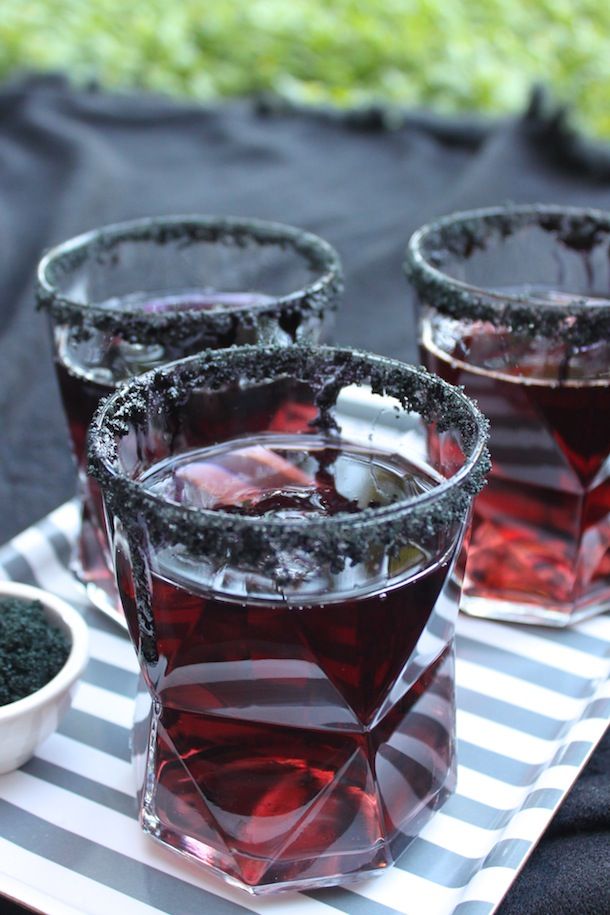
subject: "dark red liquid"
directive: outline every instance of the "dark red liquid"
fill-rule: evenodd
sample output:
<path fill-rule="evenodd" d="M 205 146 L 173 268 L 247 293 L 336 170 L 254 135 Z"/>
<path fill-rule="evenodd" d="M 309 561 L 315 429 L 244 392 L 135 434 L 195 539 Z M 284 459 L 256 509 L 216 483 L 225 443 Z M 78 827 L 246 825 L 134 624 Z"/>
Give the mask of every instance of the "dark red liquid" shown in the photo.
<path fill-rule="evenodd" d="M 77 574 L 82 582 L 99 590 L 106 596 L 109 608 L 116 607 L 116 612 L 121 613 L 118 604 L 115 582 L 109 557 L 101 494 L 95 481 L 86 475 L 87 457 L 86 453 L 88 428 L 101 399 L 114 392 L 115 386 L 100 384 L 94 381 L 76 376 L 69 372 L 61 362 L 57 361 L 56 367 L 64 409 L 67 417 L 73 449 L 79 472 L 79 483 L 82 503 L 81 528 L 75 560 Z"/>
<path fill-rule="evenodd" d="M 610 379 L 595 382 L 577 378 L 562 378 L 570 368 L 566 354 L 528 349 L 527 356 L 506 369 L 506 341 L 488 329 L 462 342 L 450 356 L 431 346 L 422 348 L 427 367 L 452 383 L 464 385 L 467 394 L 475 398 L 491 423 L 490 449 L 494 466 L 487 486 L 477 498 L 464 580 L 463 603 L 467 610 L 469 598 L 503 601 L 516 606 L 516 616 L 537 605 L 557 618 L 584 616 L 610 605 Z M 579 357 L 585 367 L 595 356 L 581 353 Z M 477 368 L 478 360 L 493 368 Z"/>
<path fill-rule="evenodd" d="M 119 338 L 99 334 L 83 344 L 73 343 L 63 329 L 56 333 L 56 368 L 62 400 L 79 472 L 82 503 L 82 525 L 78 548 L 77 564 L 79 577 L 87 584 L 101 590 L 97 597 L 109 609 L 115 608 L 120 613 L 113 574 L 110 565 L 101 497 L 97 485 L 86 476 L 87 456 L 87 431 L 101 399 L 113 393 L 121 382 L 155 366 L 206 347 L 231 345 L 237 340 L 221 337 L 216 341 L 207 339 L 200 347 L 195 341 L 187 342 L 184 348 L 147 347 L 127 344 Z M 140 293 L 130 298 L 108 304 L 109 309 L 118 305 L 147 312 L 225 309 L 261 306 L 274 300 L 260 293 L 199 293 L 195 291 L 151 299 Z"/>
<path fill-rule="evenodd" d="M 372 555 L 369 564 L 335 575 L 294 562 L 298 573 L 291 589 L 282 591 L 252 570 L 215 571 L 216 594 L 205 582 L 210 570 L 163 552 L 154 560 L 150 594 L 159 660 L 143 671 L 159 708 L 147 722 L 156 726 L 156 743 L 147 763 L 156 788 L 144 802 L 143 823 L 150 832 L 252 889 L 278 887 L 290 881 L 306 887 L 390 865 L 454 784 L 453 624 L 458 600 L 448 575 L 456 548 L 455 542 L 438 558 L 413 545 L 394 560 Z M 215 506 L 261 516 L 271 513 L 294 517 L 358 510 L 376 500 L 427 490 L 435 482 L 405 462 L 393 467 L 387 455 L 327 446 L 292 449 L 283 445 L 272 448 L 281 461 L 269 461 L 258 449 L 272 446 L 246 442 L 215 456 L 213 473 L 201 454 L 167 463 L 145 478 L 152 488 L 189 503 L 216 500 Z M 134 589 L 125 544 L 119 542 L 117 558 L 119 588 L 133 637 L 138 640 Z M 147 745 L 147 726 L 136 732 L 136 751 Z"/>
<path fill-rule="evenodd" d="M 74 454 L 79 468 L 86 468 L 87 461 L 86 452 L 87 433 L 89 426 L 101 399 L 112 393 L 116 389 L 116 385 L 100 383 L 81 376 L 76 375 L 69 371 L 61 361 L 56 360 L 56 368 L 62 400 L 68 423 Z"/>

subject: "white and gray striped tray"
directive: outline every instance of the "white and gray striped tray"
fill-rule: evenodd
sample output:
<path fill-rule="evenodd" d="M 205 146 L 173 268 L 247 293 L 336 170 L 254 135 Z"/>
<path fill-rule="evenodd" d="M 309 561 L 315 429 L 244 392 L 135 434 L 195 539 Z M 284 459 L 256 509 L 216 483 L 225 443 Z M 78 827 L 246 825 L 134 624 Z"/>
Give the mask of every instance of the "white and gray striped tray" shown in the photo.
<path fill-rule="evenodd" d="M 193 866 L 142 836 L 136 821 L 128 743 L 137 678 L 135 656 L 123 631 L 85 604 L 65 566 L 77 525 L 77 506 L 69 502 L 0 549 L 0 576 L 41 585 L 80 606 L 91 628 L 91 658 L 71 709 L 59 729 L 21 770 L 0 777 L 0 892 L 48 915 L 75 913 L 138 915 L 153 913 L 240 915 L 250 912 L 287 915 L 419 915 L 489 915 L 499 903 L 603 733 L 610 717 L 610 616 L 602 616 L 566 631 L 504 625 L 461 617 L 458 624 L 457 651 L 459 776 L 457 794 L 438 812 L 395 867 L 380 877 L 356 885 L 264 899 L 251 897 L 202 874 Z"/>

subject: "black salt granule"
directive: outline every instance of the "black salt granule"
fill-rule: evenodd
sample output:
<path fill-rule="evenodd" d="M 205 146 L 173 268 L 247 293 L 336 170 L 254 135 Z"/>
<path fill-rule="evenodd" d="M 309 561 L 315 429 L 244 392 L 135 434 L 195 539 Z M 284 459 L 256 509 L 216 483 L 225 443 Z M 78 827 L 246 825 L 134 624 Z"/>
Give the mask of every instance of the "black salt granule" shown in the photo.
<path fill-rule="evenodd" d="M 6 597 L 0 599 L 0 706 L 22 699 L 42 687 L 56 675 L 66 662 L 70 649 L 69 641 L 63 632 L 47 620 L 41 602 L 18 598 Z"/>

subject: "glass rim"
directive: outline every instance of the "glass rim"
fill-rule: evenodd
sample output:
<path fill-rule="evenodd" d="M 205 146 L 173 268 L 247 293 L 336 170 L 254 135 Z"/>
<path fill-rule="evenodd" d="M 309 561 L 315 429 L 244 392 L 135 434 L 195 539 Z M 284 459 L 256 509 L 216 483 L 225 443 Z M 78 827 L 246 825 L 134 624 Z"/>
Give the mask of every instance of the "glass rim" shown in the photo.
<path fill-rule="evenodd" d="M 101 226 L 67 239 L 46 252 L 40 260 L 37 269 L 36 295 L 38 308 L 48 311 L 56 320 L 79 328 L 85 325 L 101 330 L 147 341 L 166 338 L 168 331 L 175 337 L 186 336 L 199 328 L 222 329 L 226 324 L 228 316 L 237 319 L 252 316 L 279 316 L 296 312 L 326 312 L 335 309 L 343 289 L 343 271 L 338 253 L 326 240 L 306 230 L 278 222 L 248 217 L 189 214 L 145 217 Z M 173 240 L 190 239 L 192 243 L 212 243 L 224 238 L 234 240 L 238 246 L 241 239 L 252 239 L 261 246 L 276 244 L 288 247 L 319 273 L 314 280 L 286 294 L 268 296 L 271 300 L 263 303 L 204 309 L 189 309 L 151 313 L 128 307 L 108 309 L 97 303 L 78 302 L 74 297 L 63 295 L 52 275 L 54 269 L 62 268 L 67 272 L 92 257 L 99 257 L 130 241 L 163 244 Z"/>
<path fill-rule="evenodd" d="M 283 538 L 293 543 L 329 538 L 345 547 L 347 555 L 361 553 L 363 543 L 379 542 L 380 527 L 389 540 L 399 533 L 405 543 L 420 535 L 436 533 L 465 518 L 472 498 L 482 488 L 489 466 L 487 421 L 474 402 L 460 390 L 422 368 L 349 348 L 295 345 L 287 347 L 271 346 L 244 346 L 206 352 L 174 361 L 130 380 L 101 404 L 91 424 L 89 439 L 89 471 L 118 508 L 118 514 L 134 517 L 139 514 L 161 517 L 168 528 L 179 529 L 181 543 L 213 531 L 222 542 L 241 537 L 271 546 Z M 312 516 L 306 520 L 246 516 L 224 511 L 181 505 L 151 492 L 142 483 L 123 474 L 117 464 L 117 443 L 130 420 L 142 415 L 142 395 L 151 390 L 176 403 L 185 390 L 202 389 L 218 390 L 223 379 L 226 385 L 248 373 L 247 380 L 254 384 L 290 376 L 303 381 L 320 382 L 321 366 L 331 387 L 321 386 L 317 401 L 321 415 L 329 417 L 340 391 L 351 384 L 369 383 L 373 392 L 400 399 L 406 412 L 418 413 L 429 422 L 434 414 L 440 426 L 459 428 L 464 442 L 464 462 L 456 473 L 424 493 L 384 506 L 367 508 L 357 513 L 340 513 L 330 516 Z"/>
<path fill-rule="evenodd" d="M 558 305 L 537 297 L 535 293 L 513 294 L 494 291 L 450 276 L 440 265 L 443 252 L 453 252 L 458 259 L 467 260 L 467 253 L 460 254 L 459 246 L 470 248 L 482 244 L 495 233 L 502 240 L 525 226 L 536 225 L 575 251 L 593 247 L 605 235 L 610 243 L 610 212 L 590 208 L 552 204 L 507 204 L 457 212 L 425 224 L 414 232 L 408 242 L 403 268 L 407 278 L 425 303 L 450 317 L 484 321 L 531 333 L 558 334 L 576 343 L 586 343 L 607 337 L 610 330 L 610 293 L 594 306 L 586 295 L 566 293 L 570 301 Z"/>

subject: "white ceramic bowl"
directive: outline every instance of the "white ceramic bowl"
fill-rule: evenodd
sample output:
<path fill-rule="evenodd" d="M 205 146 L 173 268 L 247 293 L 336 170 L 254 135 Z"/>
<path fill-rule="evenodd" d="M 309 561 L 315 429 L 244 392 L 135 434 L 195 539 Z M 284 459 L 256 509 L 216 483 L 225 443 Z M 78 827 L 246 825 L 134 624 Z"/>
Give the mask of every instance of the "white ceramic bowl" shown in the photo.
<path fill-rule="evenodd" d="M 75 687 L 88 659 L 88 629 L 80 614 L 63 600 L 43 590 L 14 582 L 0 581 L 0 602 L 5 596 L 40 601 L 44 608 L 47 618 L 65 633 L 71 643 L 71 650 L 63 667 L 48 683 L 27 697 L 0 707 L 0 774 L 18 768 L 32 756 L 37 746 L 55 730 L 70 705 Z"/>

